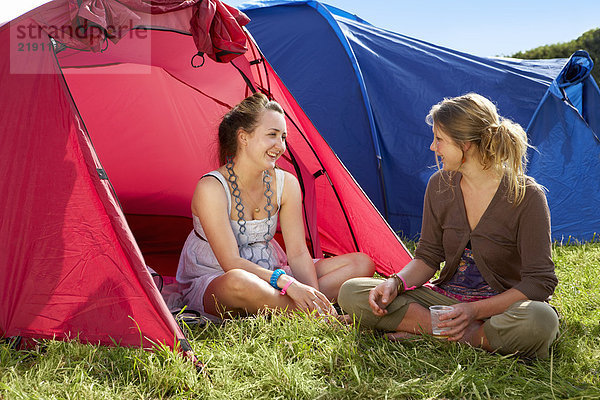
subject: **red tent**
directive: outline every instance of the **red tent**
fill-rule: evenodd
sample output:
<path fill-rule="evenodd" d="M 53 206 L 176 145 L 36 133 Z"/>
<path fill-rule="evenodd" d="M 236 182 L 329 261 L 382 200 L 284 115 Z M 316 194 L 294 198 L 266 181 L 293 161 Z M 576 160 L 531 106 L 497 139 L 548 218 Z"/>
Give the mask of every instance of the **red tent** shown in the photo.
<path fill-rule="evenodd" d="M 85 342 L 134 346 L 156 341 L 171 346 L 184 338 L 147 271 L 146 264 L 166 276 L 174 275 L 180 250 L 191 227 L 190 199 L 198 178 L 217 166 L 216 128 L 224 112 L 257 89 L 278 101 L 287 113 L 289 148 L 279 166 L 296 174 L 303 188 L 307 240 L 315 256 L 360 251 L 370 254 L 384 275 L 401 268 L 411 256 L 304 114 L 245 30 L 234 27 L 245 22 L 243 15 L 215 0 L 193 1 L 92 0 L 86 1 L 54 0 L 0 28 L 0 219 L 0 337 L 77 338 Z M 200 68 L 191 65 L 202 63 L 198 50 L 207 54 Z"/>

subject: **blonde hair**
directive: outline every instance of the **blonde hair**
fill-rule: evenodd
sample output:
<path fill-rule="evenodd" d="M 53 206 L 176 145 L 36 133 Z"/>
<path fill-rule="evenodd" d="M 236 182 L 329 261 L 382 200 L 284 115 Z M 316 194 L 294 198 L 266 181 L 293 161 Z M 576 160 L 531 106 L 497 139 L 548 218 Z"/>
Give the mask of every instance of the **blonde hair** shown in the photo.
<path fill-rule="evenodd" d="M 526 187 L 526 181 L 527 151 L 530 146 L 525 132 L 520 125 L 508 119 L 499 116 L 496 106 L 488 99 L 476 93 L 469 93 L 462 96 L 451 98 L 447 98 L 432 107 L 426 118 L 428 124 L 439 128 L 447 135 L 460 147 L 469 142 L 476 145 L 479 159 L 485 169 L 494 169 L 507 176 L 509 190 L 509 201 L 519 204 L 524 198 Z"/>

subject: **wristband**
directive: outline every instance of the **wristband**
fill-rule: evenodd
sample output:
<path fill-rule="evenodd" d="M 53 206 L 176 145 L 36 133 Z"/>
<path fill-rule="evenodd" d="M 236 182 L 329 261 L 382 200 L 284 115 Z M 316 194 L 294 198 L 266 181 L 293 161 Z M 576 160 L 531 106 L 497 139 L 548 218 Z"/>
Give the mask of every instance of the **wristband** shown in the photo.
<path fill-rule="evenodd" d="M 396 273 L 393 273 L 390 277 L 395 279 L 398 283 L 397 288 L 397 293 L 399 294 L 416 289 L 416 286 L 407 287 L 407 285 L 405 279 L 401 276 Z M 402 286 L 402 292 L 400 289 Z"/>
<path fill-rule="evenodd" d="M 280 293 L 280 295 L 285 295 L 287 291 L 287 290 L 292 283 L 296 281 L 296 279 L 292 277 L 290 277 L 290 279 L 284 286 L 281 290 Z"/>
<path fill-rule="evenodd" d="M 280 276 L 287 273 L 282 269 L 275 269 L 272 274 L 269 282 L 272 287 L 278 290 L 280 290 L 280 289 L 277 285 L 277 281 Z"/>

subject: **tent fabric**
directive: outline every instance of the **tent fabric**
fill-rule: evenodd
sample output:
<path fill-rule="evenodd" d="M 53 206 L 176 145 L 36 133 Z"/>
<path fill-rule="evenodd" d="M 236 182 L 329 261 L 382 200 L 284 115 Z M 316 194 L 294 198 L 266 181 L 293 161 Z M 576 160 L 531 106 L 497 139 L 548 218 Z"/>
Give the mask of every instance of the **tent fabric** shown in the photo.
<path fill-rule="evenodd" d="M 491 99 L 497 104 L 500 114 L 527 127 L 541 99 L 553 80 L 564 66 L 566 60 L 521 60 L 479 57 L 378 28 L 347 12 L 316 1 L 252 1 L 239 6 L 251 19 L 247 27 L 287 87 L 319 131 L 394 229 L 412 238 L 420 233 L 423 198 L 428 179 L 436 169 L 434 157 L 429 148 L 432 138 L 431 128 L 424 121 L 430 107 L 444 99 L 474 91 Z M 576 225 L 572 225 L 573 235 L 582 233 Z"/>
<path fill-rule="evenodd" d="M 578 240 L 593 240 L 600 232 L 600 171 L 597 164 L 600 159 L 600 90 L 590 74 L 594 64 L 586 51 L 577 51 L 571 57 L 564 68 L 550 86 L 540 102 L 527 130 L 536 150 L 531 151 L 530 173 L 548 190 L 548 200 L 552 213 L 553 236 L 562 241 L 567 241 L 571 238 Z"/>
<path fill-rule="evenodd" d="M 0 227 L 1 248 L 0 255 L 0 337 L 60 338 L 75 337 L 79 334 L 82 341 L 95 343 L 151 346 L 150 340 L 157 339 L 170 346 L 183 336 L 153 284 L 140 254 L 106 182 L 98 177 L 98 164 L 52 52 L 32 52 L 25 57 L 11 59 L 9 29 L 1 29 L 0 34 L 0 77 L 3 86 L 1 103 L 0 167 L 3 173 L 0 185 L 3 195 L 0 201 L 1 218 Z M 27 70 L 28 74 L 11 73 L 11 68 Z M 28 62 L 27 66 L 13 65 L 19 62 Z M 10 24 L 12 30 L 18 24 Z"/>
<path fill-rule="evenodd" d="M 383 275 L 400 270 L 412 257 L 311 123 L 246 32 L 247 51 L 228 63 L 218 63 L 207 57 L 203 66 L 195 69 L 189 61 L 198 51 L 189 25 L 194 7 L 153 15 L 136 11 L 144 26 L 128 30 L 116 43 L 107 42 L 100 53 L 67 46 L 71 38 L 59 35 L 51 40 L 39 26 L 54 26 L 59 33 L 72 1 L 54 0 L 0 28 L 0 79 L 4 87 L 0 94 L 0 191 L 4 194 L 0 202 L 0 337 L 20 336 L 31 338 L 76 338 L 84 342 L 146 347 L 158 342 L 173 346 L 185 340 L 153 282 L 146 265 L 165 275 L 174 275 L 182 240 L 192 228 L 190 202 L 198 178 L 217 166 L 217 125 L 228 109 L 256 90 L 275 98 L 287 112 L 288 148 L 278 165 L 296 175 L 301 183 L 307 239 L 315 256 L 363 251 L 372 257 Z M 104 0 L 101 4 L 112 9 L 126 3 Z M 14 51 L 18 43 L 37 51 Z"/>
<path fill-rule="evenodd" d="M 241 27 L 247 24 L 250 20 L 245 15 L 236 9 L 225 4 L 217 0 L 202 0 L 194 10 L 191 22 L 191 30 L 196 46 L 201 53 L 206 53 L 213 60 L 219 62 L 228 62 L 247 51 L 245 34 Z"/>
<path fill-rule="evenodd" d="M 51 37 L 60 38 L 60 42 L 72 48 L 97 52 L 105 48 L 109 39 L 116 44 L 131 28 L 143 25 L 150 15 L 172 13 L 192 8 L 192 15 L 189 20 L 189 27 L 198 51 L 202 54 L 206 54 L 212 59 L 219 62 L 228 62 L 246 51 L 246 37 L 242 28 L 249 20 L 246 15 L 238 10 L 223 3 L 219 0 L 190 0 L 186 1 L 174 0 L 156 0 L 151 3 L 138 0 L 84 0 L 79 2 L 57 2 L 52 13 L 44 12 L 31 15 Z"/>

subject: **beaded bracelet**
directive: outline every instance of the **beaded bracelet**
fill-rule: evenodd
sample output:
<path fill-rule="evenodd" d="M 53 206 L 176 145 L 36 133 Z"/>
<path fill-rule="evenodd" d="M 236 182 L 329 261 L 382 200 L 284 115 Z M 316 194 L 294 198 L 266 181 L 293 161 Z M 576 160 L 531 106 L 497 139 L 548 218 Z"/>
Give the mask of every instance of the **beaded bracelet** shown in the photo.
<path fill-rule="evenodd" d="M 275 269 L 272 274 L 269 282 L 272 287 L 278 290 L 280 290 L 280 289 L 277 285 L 277 281 L 280 276 L 287 273 L 282 269 Z"/>

